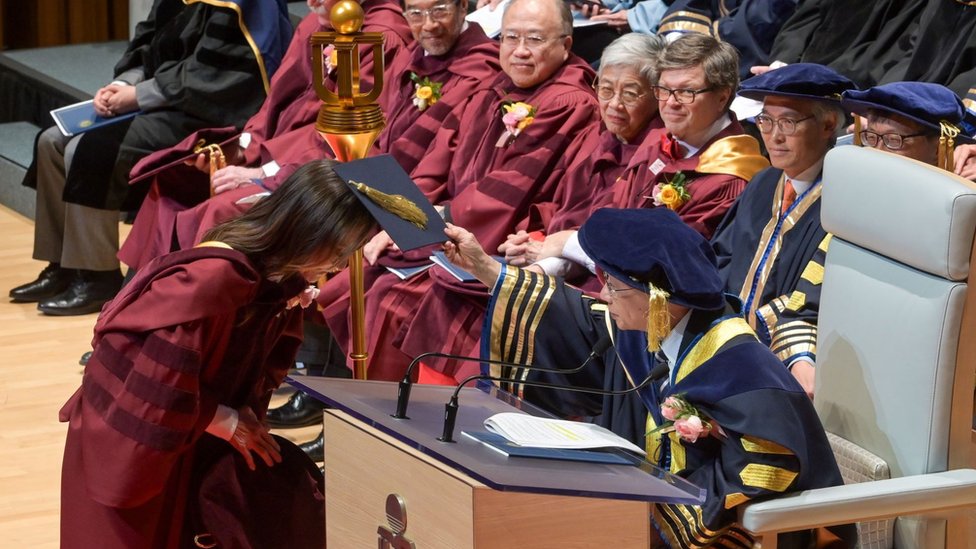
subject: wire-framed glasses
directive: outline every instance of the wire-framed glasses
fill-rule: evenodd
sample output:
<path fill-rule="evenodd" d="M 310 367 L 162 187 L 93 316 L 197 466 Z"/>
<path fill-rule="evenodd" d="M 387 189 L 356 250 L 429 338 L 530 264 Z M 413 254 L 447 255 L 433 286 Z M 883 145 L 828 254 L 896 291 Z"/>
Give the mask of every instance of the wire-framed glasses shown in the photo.
<path fill-rule="evenodd" d="M 787 136 L 793 135 L 796 131 L 798 124 L 815 117 L 811 115 L 799 119 L 787 118 L 774 118 L 765 114 L 760 114 L 755 117 L 755 121 L 760 131 L 765 134 L 772 133 L 774 128 L 778 128 L 781 134 Z"/>

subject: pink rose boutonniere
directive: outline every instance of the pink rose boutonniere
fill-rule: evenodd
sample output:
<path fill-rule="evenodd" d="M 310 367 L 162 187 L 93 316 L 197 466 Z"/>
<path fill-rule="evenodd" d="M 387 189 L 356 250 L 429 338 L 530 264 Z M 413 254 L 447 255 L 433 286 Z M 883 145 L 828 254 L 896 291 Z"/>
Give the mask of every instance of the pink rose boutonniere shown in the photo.
<path fill-rule="evenodd" d="M 678 172 L 671 180 L 663 183 L 659 183 L 653 187 L 651 197 L 655 206 L 665 206 L 672 210 L 677 210 L 689 200 L 691 196 L 686 187 L 687 183 L 686 177 L 682 172 Z"/>
<path fill-rule="evenodd" d="M 663 433 L 676 432 L 681 439 L 693 443 L 702 437 L 709 436 L 714 430 L 721 435 L 721 429 L 714 425 L 712 421 L 700 412 L 681 395 L 668 396 L 661 405 L 661 413 L 666 421 L 647 434 L 658 432 Z"/>
<path fill-rule="evenodd" d="M 506 129 L 496 144 L 497 147 L 502 147 L 508 144 L 512 141 L 527 127 L 533 122 L 536 111 L 535 107 L 523 102 L 504 102 L 501 109 L 502 113 L 502 121 Z"/>
<path fill-rule="evenodd" d="M 419 111 L 423 111 L 435 104 L 441 99 L 441 90 L 443 83 L 433 82 L 427 77 L 420 78 L 416 73 L 410 72 L 410 79 L 414 82 L 415 92 L 412 101 Z"/>

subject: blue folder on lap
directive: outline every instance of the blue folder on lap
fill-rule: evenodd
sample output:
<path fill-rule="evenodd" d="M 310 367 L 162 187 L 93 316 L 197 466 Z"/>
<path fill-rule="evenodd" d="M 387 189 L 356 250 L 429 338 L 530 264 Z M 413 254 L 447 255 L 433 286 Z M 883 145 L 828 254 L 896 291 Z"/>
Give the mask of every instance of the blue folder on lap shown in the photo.
<path fill-rule="evenodd" d="M 70 136 L 132 118 L 142 111 L 135 111 L 108 118 L 102 117 L 96 114 L 92 99 L 50 111 L 52 117 L 63 135 Z"/>

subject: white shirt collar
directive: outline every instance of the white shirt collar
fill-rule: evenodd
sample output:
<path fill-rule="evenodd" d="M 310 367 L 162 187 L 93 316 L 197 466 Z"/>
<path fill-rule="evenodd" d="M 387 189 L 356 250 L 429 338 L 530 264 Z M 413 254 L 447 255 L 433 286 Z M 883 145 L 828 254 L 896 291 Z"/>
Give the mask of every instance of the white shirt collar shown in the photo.
<path fill-rule="evenodd" d="M 724 113 L 719 119 L 715 121 L 709 130 L 705 143 L 711 140 L 716 135 L 732 123 L 732 121 L 728 113 Z M 695 155 L 701 149 L 698 147 L 694 147 L 687 143 L 679 139 L 675 138 L 678 143 L 682 146 L 685 153 L 682 158 L 689 158 Z"/>
<path fill-rule="evenodd" d="M 680 345 L 683 339 L 685 330 L 689 321 L 691 314 L 690 310 L 672 329 L 668 336 L 661 342 L 661 351 L 667 358 L 669 365 L 669 369 L 668 380 L 670 380 L 672 371 L 676 364 L 679 357 Z"/>
<path fill-rule="evenodd" d="M 787 176 L 787 180 L 791 183 L 798 196 L 807 190 L 813 185 L 817 178 L 821 173 L 824 161 L 822 156 L 818 161 L 802 172 L 795 178 L 791 178 Z"/>

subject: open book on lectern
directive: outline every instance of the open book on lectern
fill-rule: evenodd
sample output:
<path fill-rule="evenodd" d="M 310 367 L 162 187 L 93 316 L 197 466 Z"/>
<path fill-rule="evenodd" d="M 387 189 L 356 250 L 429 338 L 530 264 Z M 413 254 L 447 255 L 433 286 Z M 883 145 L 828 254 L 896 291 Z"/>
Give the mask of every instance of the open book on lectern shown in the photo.
<path fill-rule="evenodd" d="M 606 429 L 594 424 L 534 416 L 522 413 L 507 412 L 493 415 L 484 420 L 484 425 L 488 432 L 462 432 L 467 436 L 488 445 L 508 456 L 533 457 L 634 465 L 641 460 L 636 456 L 645 456 L 646 452 L 642 448 Z M 614 450 L 627 450 L 622 452 Z"/>

